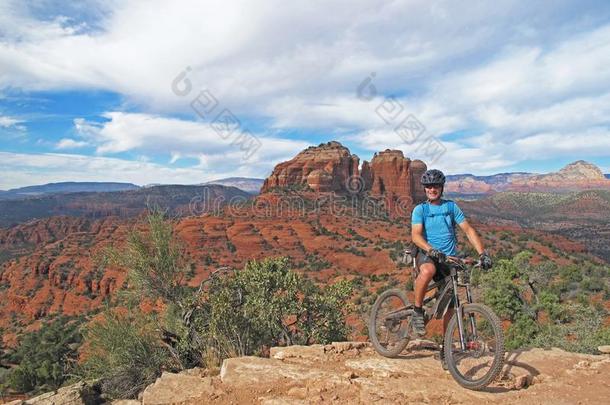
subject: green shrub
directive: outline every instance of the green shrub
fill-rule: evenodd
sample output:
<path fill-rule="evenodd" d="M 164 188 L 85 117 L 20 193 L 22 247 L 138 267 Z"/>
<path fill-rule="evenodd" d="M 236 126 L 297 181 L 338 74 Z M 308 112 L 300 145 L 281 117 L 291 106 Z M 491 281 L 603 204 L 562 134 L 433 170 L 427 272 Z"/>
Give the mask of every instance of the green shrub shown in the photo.
<path fill-rule="evenodd" d="M 607 315 L 603 306 L 591 305 L 590 292 L 602 291 L 607 269 L 602 266 L 588 264 L 578 267 L 571 265 L 560 267 L 546 262 L 535 266 L 530 263 L 531 254 L 522 252 L 510 260 L 499 260 L 492 271 L 481 276 L 482 299 L 500 316 L 510 320 L 511 324 L 506 332 L 506 340 L 507 348 L 512 349 L 523 347 L 559 347 L 569 351 L 592 353 L 596 352 L 596 347 L 609 341 L 610 333 L 609 328 L 603 326 L 603 319 Z M 542 310 L 548 314 L 548 321 L 541 321 L 539 314 Z"/>
<path fill-rule="evenodd" d="M 61 316 L 50 322 L 44 322 L 39 330 L 28 334 L 22 339 L 17 349 L 12 353 L 8 355 L 8 362 L 19 365 L 12 369 L 7 377 L 6 385 L 16 391 L 24 393 L 34 393 L 57 389 L 68 380 L 69 376 L 75 369 L 78 348 L 82 340 L 82 336 L 79 330 L 81 322 L 77 319 Z"/>
<path fill-rule="evenodd" d="M 351 253 L 358 256 L 365 257 L 366 255 L 365 253 L 357 249 L 356 247 L 351 246 L 343 249 L 346 252 Z"/>
<path fill-rule="evenodd" d="M 546 325 L 541 328 L 540 333 L 531 341 L 531 346 L 544 347 L 558 347 L 568 351 L 590 353 L 596 353 L 598 346 L 610 344 L 610 327 L 603 327 L 603 319 L 605 315 L 605 311 L 600 311 L 590 306 L 584 306 L 577 304 L 569 304 L 564 307 L 570 322 L 568 323 Z"/>
<path fill-rule="evenodd" d="M 506 349 L 511 350 L 529 346 L 538 333 L 540 328 L 538 324 L 532 318 L 525 316 L 520 316 L 511 325 L 506 332 Z"/>
<path fill-rule="evenodd" d="M 345 302 L 351 294 L 352 288 L 351 283 L 345 281 L 321 288 L 308 279 L 290 271 L 286 257 L 249 262 L 242 271 L 237 271 L 232 275 L 214 279 L 207 294 L 208 328 L 205 334 L 208 342 L 207 349 L 213 351 L 212 356 L 220 360 L 229 356 L 253 354 L 263 347 L 284 344 L 307 344 L 315 342 L 327 343 L 333 340 L 344 340 L 347 336 L 348 330 L 344 318 Z"/>
<path fill-rule="evenodd" d="M 188 288 L 183 284 L 189 272 L 190 268 L 187 258 L 183 255 L 183 249 L 174 233 L 172 224 L 166 220 L 163 213 L 159 211 L 151 211 L 147 218 L 147 231 L 142 231 L 135 229 L 128 236 L 127 244 L 120 250 L 110 248 L 106 252 L 106 260 L 115 265 L 128 269 L 128 276 L 135 298 L 139 302 L 143 296 L 154 300 L 161 299 L 167 302 L 180 302 L 188 292 Z"/>
<path fill-rule="evenodd" d="M 140 391 L 150 384 L 154 382 L 164 368 L 171 369 L 176 369 L 176 364 L 172 361 L 169 351 L 162 346 L 158 334 L 153 328 L 151 323 L 142 313 L 130 313 L 122 315 L 108 309 L 104 315 L 104 319 L 90 324 L 85 332 L 86 340 L 88 345 L 86 359 L 82 366 L 82 372 L 88 378 L 100 378 L 102 391 L 111 398 L 135 398 Z"/>
<path fill-rule="evenodd" d="M 147 228 L 143 230 L 137 228 L 130 232 L 126 245 L 120 250 L 110 248 L 106 253 L 106 258 L 110 263 L 127 269 L 130 288 L 122 292 L 121 297 L 125 299 L 125 304 L 135 312 L 143 297 L 147 298 L 154 302 L 163 302 L 166 306 L 164 322 L 155 324 L 154 328 L 159 330 L 158 338 L 170 340 L 172 344 L 167 347 L 183 369 L 200 365 L 202 358 L 202 340 L 196 330 L 196 322 L 192 317 L 192 307 L 199 305 L 199 298 L 194 294 L 194 290 L 184 285 L 191 271 L 192 265 L 184 253 L 183 247 L 173 230 L 172 224 L 159 210 L 152 210 L 147 217 Z"/>
<path fill-rule="evenodd" d="M 517 284 L 512 282 L 512 280 L 500 277 L 494 277 L 495 272 L 484 277 L 483 301 L 493 309 L 499 316 L 513 320 L 517 319 L 523 311 L 523 302 L 521 298 L 521 289 Z"/>
<path fill-rule="evenodd" d="M 567 321 L 567 315 L 566 311 L 564 307 L 560 302 L 559 298 L 557 295 L 547 291 L 541 291 L 538 297 L 538 308 L 545 310 L 548 314 L 550 319 L 554 321 L 564 322 Z"/>

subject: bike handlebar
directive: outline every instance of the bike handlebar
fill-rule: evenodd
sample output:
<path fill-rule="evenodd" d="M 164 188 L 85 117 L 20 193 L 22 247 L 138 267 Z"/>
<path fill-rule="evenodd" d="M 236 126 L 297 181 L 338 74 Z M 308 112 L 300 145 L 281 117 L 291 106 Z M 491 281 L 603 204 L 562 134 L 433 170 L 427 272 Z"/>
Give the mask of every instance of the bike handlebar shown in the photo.
<path fill-rule="evenodd" d="M 456 264 L 465 265 L 471 265 L 476 268 L 481 266 L 481 261 L 469 257 L 463 258 L 456 256 L 446 256 L 445 262 L 448 262 Z M 406 249 L 408 250 L 403 250 L 403 255 L 406 254 L 411 254 L 411 250 Z"/>
<path fill-rule="evenodd" d="M 475 260 L 469 257 L 465 258 L 461 258 L 456 256 L 446 256 L 446 261 L 451 263 L 467 265 L 471 265 L 474 267 L 481 267 L 481 261 L 479 260 Z"/>

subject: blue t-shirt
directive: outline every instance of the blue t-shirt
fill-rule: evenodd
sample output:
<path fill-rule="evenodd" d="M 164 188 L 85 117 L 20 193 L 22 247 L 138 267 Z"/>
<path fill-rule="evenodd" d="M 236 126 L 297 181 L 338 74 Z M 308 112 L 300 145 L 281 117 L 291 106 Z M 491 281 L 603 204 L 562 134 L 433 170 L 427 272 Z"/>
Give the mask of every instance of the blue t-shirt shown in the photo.
<path fill-rule="evenodd" d="M 460 224 L 465 221 L 464 215 L 460 208 L 454 202 L 446 200 L 441 200 L 441 204 L 437 205 L 425 203 L 417 205 L 412 212 L 412 225 L 423 224 L 424 228 L 423 236 L 432 247 L 439 250 L 447 255 L 457 255 L 457 237 L 452 220 L 450 210 L 453 209 L 453 217 L 456 224 Z M 424 219 L 424 204 L 428 204 L 427 217 Z"/>

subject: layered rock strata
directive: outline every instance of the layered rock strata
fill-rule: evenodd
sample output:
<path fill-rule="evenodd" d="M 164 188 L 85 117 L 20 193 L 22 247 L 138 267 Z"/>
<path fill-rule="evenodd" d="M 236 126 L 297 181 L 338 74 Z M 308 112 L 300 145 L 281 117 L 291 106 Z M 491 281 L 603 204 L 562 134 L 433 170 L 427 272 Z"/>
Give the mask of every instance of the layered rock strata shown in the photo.
<path fill-rule="evenodd" d="M 413 203 L 425 199 L 423 188 L 419 184 L 419 179 L 426 169 L 425 163 L 419 160 L 412 161 L 404 156 L 402 151 L 389 149 L 375 154 L 371 162 L 364 161 L 359 169 L 359 158 L 338 142 L 333 141 L 314 147 L 309 147 L 290 160 L 277 165 L 270 176 L 265 181 L 260 193 L 268 192 L 278 188 L 293 188 L 300 189 L 305 188 L 317 192 L 346 192 L 350 193 L 367 191 L 374 197 L 388 197 Z"/>

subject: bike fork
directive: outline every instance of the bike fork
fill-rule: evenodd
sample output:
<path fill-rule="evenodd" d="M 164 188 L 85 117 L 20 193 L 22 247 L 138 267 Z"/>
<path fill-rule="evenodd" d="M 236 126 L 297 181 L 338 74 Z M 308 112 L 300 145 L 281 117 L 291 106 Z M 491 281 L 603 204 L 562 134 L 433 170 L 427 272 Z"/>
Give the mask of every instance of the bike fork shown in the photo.
<path fill-rule="evenodd" d="M 472 340 L 475 341 L 478 339 L 477 334 L 476 325 L 474 317 L 474 314 L 470 313 L 469 316 L 472 334 Z M 470 286 L 466 286 L 466 293 L 467 301 L 468 303 L 472 303 L 472 297 L 471 293 Z"/>
<path fill-rule="evenodd" d="M 454 301 L 455 303 L 458 328 L 461 349 L 464 351 L 466 350 L 466 344 L 464 334 L 464 328 L 462 316 L 463 309 L 460 303 L 459 299 L 457 286 L 457 282 L 455 277 L 452 278 L 454 297 Z"/>

